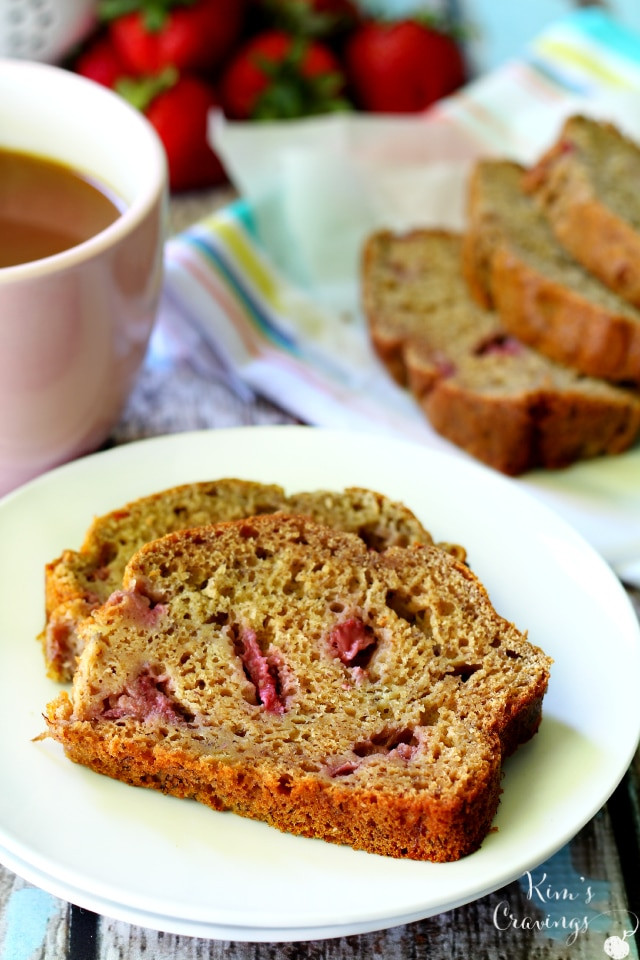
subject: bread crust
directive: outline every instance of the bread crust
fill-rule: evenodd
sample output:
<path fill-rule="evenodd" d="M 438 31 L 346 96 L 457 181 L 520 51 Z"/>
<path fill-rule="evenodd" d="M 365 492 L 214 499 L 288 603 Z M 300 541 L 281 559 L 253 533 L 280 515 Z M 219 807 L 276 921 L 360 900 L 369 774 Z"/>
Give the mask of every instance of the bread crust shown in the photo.
<path fill-rule="evenodd" d="M 464 269 L 472 293 L 478 301 L 483 300 L 495 306 L 506 329 L 516 337 L 552 359 L 571 367 L 583 374 L 634 387 L 640 386 L 640 315 L 634 316 L 634 307 L 621 300 L 612 303 L 612 293 L 594 299 L 542 270 L 527 252 L 527 223 L 521 223 L 522 237 L 516 239 L 505 215 L 517 202 L 530 223 L 541 222 L 542 214 L 536 215 L 533 198 L 524 203 L 524 168 L 509 161 L 479 161 L 472 174 L 469 190 L 469 222 L 465 242 Z M 494 179 L 503 175 L 504 193 L 501 211 L 489 195 L 486 185 L 486 172 L 492 170 Z M 565 253 L 553 252 L 555 242 L 549 230 L 550 263 L 564 257 L 563 267 L 574 272 L 583 269 Z M 584 273 L 584 285 L 593 284 L 595 279 Z M 516 196 L 514 185 L 516 178 L 519 183 Z"/>
<path fill-rule="evenodd" d="M 567 118 L 556 142 L 523 177 L 523 188 L 534 196 L 548 218 L 558 239 L 580 263 L 610 288 L 636 306 L 640 307 L 640 234 L 634 226 L 613 210 L 595 182 L 591 170 L 598 158 L 592 156 L 595 137 L 606 143 L 608 152 L 622 151 L 635 162 L 636 176 L 640 175 L 640 149 L 628 138 L 624 137 L 614 125 L 580 116 Z"/>
<path fill-rule="evenodd" d="M 259 766 L 231 765 L 209 757 L 194 757 L 188 750 L 168 749 L 152 739 L 142 757 L 133 742 L 109 742 L 97 734 L 93 725 L 72 722 L 71 706 L 65 693 L 49 707 L 47 719 L 70 760 L 114 779 L 125 780 L 129 785 L 153 789 L 180 798 L 196 800 L 216 811 L 224 811 L 260 820 L 283 832 L 343 845 L 387 857 L 450 862 L 477 851 L 490 829 L 499 806 L 501 772 L 497 752 L 476 777 L 473 794 L 447 804 L 430 797 L 401 799 L 372 790 L 357 793 L 331 781 L 291 773 L 284 768 L 266 771 Z"/>
<path fill-rule="evenodd" d="M 624 384 L 640 385 L 640 324 L 622 315 L 617 315 L 582 297 L 574 291 L 555 282 L 531 267 L 514 248 L 504 245 L 497 248 L 492 259 L 491 286 L 495 306 L 506 328 L 524 342 L 552 359 L 571 367 L 586 375 Z"/>
<path fill-rule="evenodd" d="M 355 535 L 335 531 L 300 516 L 271 515 L 171 534 L 142 548 L 128 564 L 121 593 L 95 611 L 83 627 L 87 640 L 70 694 L 65 691 L 46 708 L 48 731 L 72 760 L 124 782 L 198 800 L 214 808 L 262 820 L 279 829 L 388 856 L 443 861 L 458 859 L 476 850 L 491 827 L 499 801 L 501 764 L 505 756 L 537 731 L 551 661 L 493 609 L 485 588 L 464 564 L 434 546 L 392 547 L 381 555 L 371 551 Z M 251 635 L 252 653 L 279 673 L 278 704 L 271 703 L 260 685 L 264 677 L 242 648 L 242 638 Z M 335 638 L 367 637 L 357 656 Z"/>
<path fill-rule="evenodd" d="M 450 379 L 433 379 L 415 353 L 409 347 L 407 357 L 411 389 L 435 429 L 475 457 L 508 475 L 515 476 L 536 468 L 560 469 L 582 459 L 623 452 L 633 443 L 640 429 L 640 405 L 631 403 L 617 406 L 602 403 L 597 397 L 590 398 L 579 392 L 558 392 L 550 389 L 527 392 L 515 397 L 500 397 L 471 392 Z"/>

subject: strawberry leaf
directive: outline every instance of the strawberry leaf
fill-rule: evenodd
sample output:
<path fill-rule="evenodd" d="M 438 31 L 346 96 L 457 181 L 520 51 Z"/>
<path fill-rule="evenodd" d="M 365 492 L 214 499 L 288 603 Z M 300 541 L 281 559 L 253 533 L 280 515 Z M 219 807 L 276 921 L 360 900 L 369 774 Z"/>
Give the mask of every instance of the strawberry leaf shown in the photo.
<path fill-rule="evenodd" d="M 293 37 L 287 54 L 281 60 L 273 60 L 256 54 L 255 62 L 265 76 L 269 78 L 269 84 L 257 99 L 252 114 L 252 119 L 259 120 L 292 119 L 306 116 L 352 109 L 351 105 L 338 95 L 344 84 L 344 78 L 337 72 L 328 72 L 312 75 L 305 73 L 304 65 L 309 45 L 305 38 Z"/>
<path fill-rule="evenodd" d="M 194 5 L 198 0 L 100 0 L 98 11 L 100 18 L 105 21 L 115 20 L 127 14 L 140 13 L 143 18 L 144 25 L 149 32 L 159 32 L 164 26 L 171 10 L 178 6 L 186 7 Z"/>

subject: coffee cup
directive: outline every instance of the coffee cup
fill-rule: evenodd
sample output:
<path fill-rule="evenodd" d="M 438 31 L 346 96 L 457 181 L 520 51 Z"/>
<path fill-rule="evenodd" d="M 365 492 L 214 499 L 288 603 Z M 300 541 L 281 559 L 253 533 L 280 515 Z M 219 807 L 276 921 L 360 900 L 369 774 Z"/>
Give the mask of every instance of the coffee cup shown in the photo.
<path fill-rule="evenodd" d="M 48 469 L 100 447 L 117 421 L 141 367 L 157 311 L 162 283 L 162 259 L 167 207 L 166 155 L 157 135 L 145 117 L 114 92 L 62 68 L 26 60 L 0 59 L 0 150 L 52 162 L 88 180 L 114 198 L 119 210 L 110 224 L 62 251 L 0 268 L 0 495 Z M 65 207 L 59 221 L 74 221 L 74 211 Z"/>

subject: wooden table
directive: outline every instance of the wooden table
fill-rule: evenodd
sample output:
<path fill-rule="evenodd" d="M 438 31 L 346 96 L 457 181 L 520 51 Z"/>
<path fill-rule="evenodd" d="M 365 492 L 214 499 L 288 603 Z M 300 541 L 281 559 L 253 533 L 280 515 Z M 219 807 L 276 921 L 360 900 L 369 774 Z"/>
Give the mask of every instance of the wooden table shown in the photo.
<path fill-rule="evenodd" d="M 381 957 L 391 960 L 505 960 L 592 960 L 609 956 L 638 958 L 639 938 L 632 934 L 640 917 L 640 754 L 605 808 L 559 853 L 509 886 L 468 905 L 422 921 L 376 933 L 320 941 L 283 944 L 257 944 L 203 940 L 152 931 L 102 917 L 62 901 L 34 887 L 0 866 L 0 960 L 187 960 L 303 958 L 334 960 Z M 171 373 L 145 366 L 126 410 L 111 439 L 113 445 L 149 436 L 196 428 L 294 422 L 292 417 L 262 399 L 251 402 L 239 399 L 223 381 L 197 370 L 186 360 L 176 364 Z M 201 212 L 227 200 L 229 193 L 222 192 L 183 198 L 172 207 L 173 226 L 177 229 L 196 219 Z M 640 617 L 640 591 L 628 590 Z"/>

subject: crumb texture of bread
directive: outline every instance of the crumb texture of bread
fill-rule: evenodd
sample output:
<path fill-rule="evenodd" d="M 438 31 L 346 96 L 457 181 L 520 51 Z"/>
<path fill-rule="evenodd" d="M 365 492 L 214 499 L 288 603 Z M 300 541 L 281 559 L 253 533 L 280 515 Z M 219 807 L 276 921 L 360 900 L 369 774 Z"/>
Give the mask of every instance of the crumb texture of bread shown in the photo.
<path fill-rule="evenodd" d="M 408 385 L 434 429 L 473 456 L 506 474 L 516 475 L 537 467 L 559 468 L 581 459 L 622 452 L 632 444 L 640 429 L 640 397 L 601 380 L 586 377 L 530 348 L 507 331 L 499 314 L 476 303 L 463 276 L 464 240 L 459 235 L 436 230 L 414 230 L 403 235 L 381 230 L 369 237 L 364 250 L 362 272 L 363 305 L 374 347 L 393 378 Z"/>
<path fill-rule="evenodd" d="M 557 141 L 524 176 L 524 189 L 533 195 L 546 215 L 558 240 L 582 265 L 610 288 L 636 306 L 640 308 L 640 194 L 637 185 L 640 180 L 640 147 L 612 124 L 576 114 L 566 119 Z"/>
<path fill-rule="evenodd" d="M 373 549 L 384 549 L 393 545 L 404 546 L 414 543 L 432 544 L 431 535 L 407 507 L 374 491 L 356 487 L 339 492 L 321 490 L 287 496 L 281 486 L 233 478 L 223 478 L 215 481 L 185 484 L 141 498 L 94 520 L 79 551 L 68 549 L 45 567 L 46 625 L 40 636 L 49 676 L 58 681 L 70 681 L 82 646 L 77 629 L 79 623 L 121 586 L 124 569 L 132 554 L 146 543 L 177 530 L 277 512 L 302 512 L 332 526 L 357 534 Z M 463 555 L 462 548 L 443 543 L 444 548 Z"/>
<path fill-rule="evenodd" d="M 636 387 L 640 384 L 640 311 L 605 285 L 575 260 L 558 241 L 547 219 L 533 198 L 524 189 L 524 168 L 510 160 L 479 160 L 472 173 L 469 191 L 469 223 L 465 238 L 464 268 L 470 290 L 485 304 L 494 305 L 507 331 L 548 357 L 573 368 L 580 373 Z"/>
<path fill-rule="evenodd" d="M 495 611 L 484 587 L 466 566 L 434 546 L 391 547 L 382 554 L 368 549 L 361 539 L 300 516 L 270 515 L 173 533 L 140 549 L 127 565 L 121 589 L 80 625 L 85 643 L 70 695 L 65 691 L 47 707 L 48 731 L 72 760 L 127 783 L 153 788 L 266 822 L 279 829 L 393 857 L 450 861 L 474 852 L 489 832 L 499 803 L 501 760 L 537 731 L 550 668 L 549 658 Z"/>

